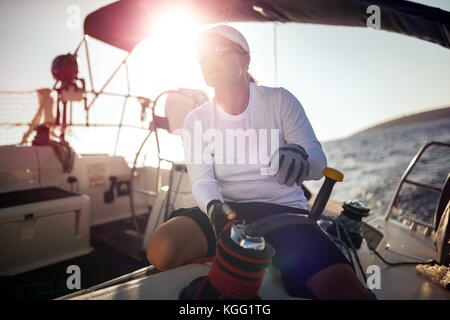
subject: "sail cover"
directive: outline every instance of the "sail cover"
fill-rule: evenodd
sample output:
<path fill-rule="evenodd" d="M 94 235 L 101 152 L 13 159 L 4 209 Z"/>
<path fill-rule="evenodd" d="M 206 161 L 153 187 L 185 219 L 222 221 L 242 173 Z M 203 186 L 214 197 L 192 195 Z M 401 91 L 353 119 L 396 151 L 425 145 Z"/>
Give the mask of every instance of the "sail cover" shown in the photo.
<path fill-rule="evenodd" d="M 419 4 L 404 0 L 269 0 L 262 1 L 258 0 L 121 0 L 101 8 L 89 14 L 84 21 L 84 32 L 88 35 L 111 45 L 130 52 L 140 41 L 151 36 L 154 31 L 151 27 L 151 21 L 157 19 L 162 10 L 179 6 L 188 7 L 200 18 L 199 23 L 204 24 L 228 22 L 268 22 L 272 21 L 360 27 L 367 27 L 367 19 L 374 14 L 367 10 L 369 6 L 376 5 L 380 10 L 380 29 L 398 33 L 433 42 L 450 49 L 450 13 L 441 9 Z"/>

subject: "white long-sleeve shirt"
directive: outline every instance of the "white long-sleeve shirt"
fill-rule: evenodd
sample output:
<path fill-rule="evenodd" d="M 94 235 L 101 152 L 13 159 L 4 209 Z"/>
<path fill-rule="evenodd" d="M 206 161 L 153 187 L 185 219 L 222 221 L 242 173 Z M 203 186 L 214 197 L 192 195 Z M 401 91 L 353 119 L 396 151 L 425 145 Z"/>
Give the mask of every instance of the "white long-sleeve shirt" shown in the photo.
<path fill-rule="evenodd" d="M 273 88 L 250 83 L 249 105 L 240 115 L 227 114 L 217 103 L 214 98 L 190 112 L 184 120 L 184 131 L 191 136 L 184 139 L 185 156 L 188 172 L 192 185 L 192 193 L 200 209 L 206 213 L 206 205 L 213 199 L 237 202 L 266 202 L 306 209 L 307 200 L 300 186 L 295 183 L 291 186 L 279 184 L 276 179 L 262 173 L 261 168 L 267 167 L 271 156 L 278 148 L 290 143 L 302 146 L 308 154 L 310 169 L 306 180 L 319 180 L 322 176 L 322 171 L 327 165 L 326 157 L 301 104 L 289 91 L 283 88 Z M 246 142 L 239 144 L 239 138 L 229 139 L 240 132 L 241 142 Z"/>

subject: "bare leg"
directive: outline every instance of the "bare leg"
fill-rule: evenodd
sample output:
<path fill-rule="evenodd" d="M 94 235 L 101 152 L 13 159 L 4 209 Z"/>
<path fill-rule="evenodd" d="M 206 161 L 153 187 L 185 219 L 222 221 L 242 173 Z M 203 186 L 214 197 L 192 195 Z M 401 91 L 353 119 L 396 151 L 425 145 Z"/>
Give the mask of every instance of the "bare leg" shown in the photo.
<path fill-rule="evenodd" d="M 318 299 L 325 300 L 375 300 L 376 298 L 367 290 L 354 273 L 351 267 L 346 264 L 336 264 L 322 270 L 311 277 L 306 283 L 307 287 L 311 290 Z"/>
<path fill-rule="evenodd" d="M 189 217 L 182 216 L 178 216 L 162 224 L 152 235 L 147 248 L 147 258 L 157 269 L 162 271 L 182 265 L 194 259 L 206 256 L 208 248 L 207 240 L 198 224 Z"/>

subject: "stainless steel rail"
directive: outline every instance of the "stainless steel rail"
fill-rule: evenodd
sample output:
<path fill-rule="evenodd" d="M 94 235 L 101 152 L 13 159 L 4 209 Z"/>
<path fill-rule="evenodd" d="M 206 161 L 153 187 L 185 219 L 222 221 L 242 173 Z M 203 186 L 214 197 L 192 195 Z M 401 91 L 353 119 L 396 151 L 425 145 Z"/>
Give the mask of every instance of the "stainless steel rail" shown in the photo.
<path fill-rule="evenodd" d="M 423 154 L 430 146 L 435 145 L 443 147 L 450 147 L 450 144 L 436 141 L 431 142 L 427 143 L 419 150 L 415 156 L 411 161 L 409 165 L 403 174 L 400 180 L 393 197 L 384 217 L 385 220 L 388 220 L 390 217 L 393 209 L 397 204 L 399 194 L 401 189 L 405 183 L 411 184 L 421 188 L 433 191 L 438 193 L 442 193 L 442 189 L 438 188 L 428 185 L 423 184 L 407 179 L 410 173 L 415 166 L 417 162 Z M 414 223 L 422 225 L 426 227 L 430 226 L 424 222 L 421 222 L 414 219 Z M 408 220 L 412 219 L 406 218 Z"/>

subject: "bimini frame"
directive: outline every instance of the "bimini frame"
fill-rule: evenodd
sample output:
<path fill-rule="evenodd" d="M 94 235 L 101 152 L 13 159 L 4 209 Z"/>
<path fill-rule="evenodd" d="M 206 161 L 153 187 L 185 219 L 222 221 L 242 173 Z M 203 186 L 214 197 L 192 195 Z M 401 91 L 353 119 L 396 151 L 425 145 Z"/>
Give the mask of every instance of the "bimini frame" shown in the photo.
<path fill-rule="evenodd" d="M 165 121 L 158 121 L 162 118 L 155 115 L 155 108 L 158 101 L 161 96 L 168 93 L 174 92 L 174 90 L 169 90 L 162 92 L 154 101 L 147 97 L 132 95 L 130 87 L 130 81 L 127 61 L 131 54 L 129 51 L 123 60 L 122 60 L 102 86 L 100 90 L 96 91 L 94 87 L 93 75 L 88 45 L 88 35 L 85 34 L 83 38 L 74 51 L 73 55 L 77 57 L 80 49 L 84 45 L 88 70 L 89 80 L 91 86 L 91 90 L 86 90 L 84 94 L 89 94 L 94 96 L 92 100 L 85 105 L 86 117 L 86 125 L 69 123 L 68 126 L 91 126 L 114 127 L 118 127 L 113 155 L 116 155 L 118 143 L 122 127 L 141 129 L 148 132 L 135 158 L 131 172 L 130 183 L 130 208 L 135 229 L 138 235 L 142 237 L 136 218 L 136 214 L 134 208 L 133 193 L 136 192 L 147 196 L 156 197 L 160 191 L 161 187 L 161 162 L 166 161 L 173 164 L 173 162 L 160 156 L 161 152 L 157 128 L 168 129 L 163 125 L 159 125 Z M 141 152 L 144 145 L 153 132 L 155 134 L 158 158 L 158 163 L 155 186 L 156 191 L 142 190 L 133 188 L 133 181 L 135 174 L 138 156 Z M 90 125 L 88 116 L 89 111 L 100 95 L 106 95 L 110 96 L 123 97 L 124 99 L 120 121 L 118 125 L 98 124 Z M 128 100 L 132 98 L 138 100 L 142 107 L 141 119 L 143 119 L 143 115 L 146 109 L 150 107 L 151 113 L 151 120 L 148 128 L 138 126 L 123 124 L 123 120 Z M 105 89 L 123 66 L 125 68 L 127 88 L 127 93 L 125 94 L 104 91 Z M 169 202 L 167 202 L 166 211 L 168 210 Z M 172 179 L 172 169 L 171 171 L 170 180 Z M 170 191 L 167 196 L 170 197 Z M 71 103 L 70 107 L 72 111 Z"/>

